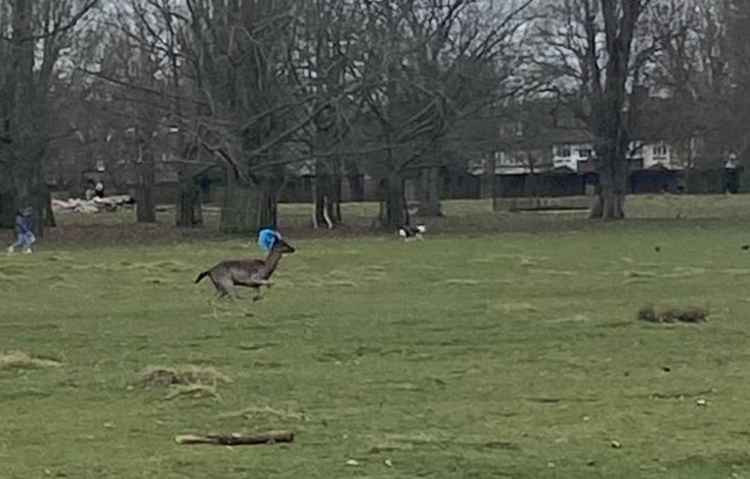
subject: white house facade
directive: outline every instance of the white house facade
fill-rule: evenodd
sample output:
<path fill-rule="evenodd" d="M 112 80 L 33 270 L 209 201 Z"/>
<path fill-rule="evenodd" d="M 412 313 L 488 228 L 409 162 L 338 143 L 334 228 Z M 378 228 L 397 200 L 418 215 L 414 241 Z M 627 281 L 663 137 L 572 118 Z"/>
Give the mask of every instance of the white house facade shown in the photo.
<path fill-rule="evenodd" d="M 591 161 L 597 156 L 592 143 L 560 143 L 552 146 L 551 151 L 544 151 L 538 150 L 534 152 L 518 151 L 498 151 L 494 153 L 495 167 L 495 173 L 501 175 L 513 175 L 547 171 L 551 169 L 559 170 L 566 169 L 574 173 L 586 171 L 591 171 Z M 646 142 L 632 141 L 630 147 L 628 157 L 635 169 L 645 169 L 662 168 L 670 170 L 681 170 L 683 166 L 671 145 L 663 141 Z M 488 162 L 484 160 L 474 162 L 469 166 L 472 174 L 477 175 L 484 174 Z M 581 168 L 584 163 L 589 168 Z"/>
<path fill-rule="evenodd" d="M 635 164 L 638 169 L 649 169 L 657 167 L 668 169 L 683 169 L 674 152 L 674 149 L 668 144 L 662 141 L 650 142 L 632 141 L 629 150 L 628 159 Z M 592 160 L 596 155 L 592 143 L 566 143 L 553 146 L 552 164 L 554 168 L 566 168 L 574 172 L 580 171 L 580 163 Z"/>

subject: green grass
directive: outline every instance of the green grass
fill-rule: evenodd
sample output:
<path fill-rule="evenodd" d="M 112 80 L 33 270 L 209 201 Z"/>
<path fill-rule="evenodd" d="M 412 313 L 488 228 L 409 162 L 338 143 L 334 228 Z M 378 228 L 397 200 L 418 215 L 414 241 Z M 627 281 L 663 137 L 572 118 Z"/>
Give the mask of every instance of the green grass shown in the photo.
<path fill-rule="evenodd" d="M 728 478 L 750 476 L 748 407 L 750 400 L 748 332 L 750 253 L 739 248 L 749 240 L 746 225 L 732 220 L 640 220 L 615 224 L 565 223 L 561 227 L 527 231 L 502 215 L 494 219 L 512 232 L 450 232 L 431 234 L 425 242 L 407 244 L 385 236 L 289 239 L 299 250 L 282 261 L 274 286 L 262 302 L 213 303 L 210 284 L 191 284 L 197 273 L 222 258 L 257 254 L 240 239 L 208 239 L 94 247 L 91 242 L 45 244 L 35 256 L 0 257 L 0 353 L 26 353 L 24 362 L 0 362 L 0 478 L 337 478 L 366 477 L 503 478 Z M 298 435 L 291 445 L 226 447 L 176 445 L 178 434 L 291 429 Z M 644 304 L 708 307 L 710 319 L 704 324 L 653 324 L 635 320 Z M 144 371 L 156 367 L 203 372 L 196 392 L 144 380 Z M 469 203 L 450 205 L 468 213 L 456 223 L 471 224 Z"/>

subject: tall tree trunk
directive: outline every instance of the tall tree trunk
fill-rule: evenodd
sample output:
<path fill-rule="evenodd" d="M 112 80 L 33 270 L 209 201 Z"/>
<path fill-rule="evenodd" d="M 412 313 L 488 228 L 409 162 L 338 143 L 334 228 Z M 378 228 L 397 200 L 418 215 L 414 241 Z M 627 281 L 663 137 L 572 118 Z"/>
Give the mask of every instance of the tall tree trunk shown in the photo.
<path fill-rule="evenodd" d="M 179 171 L 178 195 L 176 209 L 176 227 L 191 228 L 198 227 L 203 225 L 202 207 L 202 197 L 200 188 L 194 178 L 185 171 Z"/>
<path fill-rule="evenodd" d="M 636 26 L 645 6 L 644 2 L 601 0 L 601 14 L 604 23 L 605 45 L 608 58 L 603 88 L 600 82 L 599 70 L 594 69 L 593 94 L 591 125 L 596 151 L 595 165 L 599 180 L 597 190 L 589 217 L 611 220 L 624 218 L 624 208 L 629 170 L 627 155 L 629 143 L 628 131 L 634 124 L 638 109 L 635 95 L 631 95 L 630 104 L 626 107 L 627 91 L 626 86 L 629 79 L 637 84 L 637 72 L 633 75 L 630 61 L 632 45 Z M 588 59 L 596 65 L 596 35 L 589 35 L 589 48 L 592 52 L 593 58 Z"/>
<path fill-rule="evenodd" d="M 32 155 L 24 162 L 21 158 L 17 159 L 16 166 L 14 173 L 15 211 L 19 208 L 31 207 L 33 211 L 32 215 L 33 223 L 33 230 L 36 236 L 43 237 L 44 233 L 44 214 L 47 208 L 47 197 L 44 190 L 46 185 L 41 181 L 42 175 L 38 168 L 40 162 L 35 159 Z"/>
<path fill-rule="evenodd" d="M 494 177 L 492 192 L 493 193 L 492 200 L 492 205 L 493 211 L 498 211 L 502 202 L 498 200 L 504 197 L 504 187 L 502 177 L 498 176 Z"/>
<path fill-rule="evenodd" d="M 589 217 L 593 219 L 615 220 L 625 218 L 624 209 L 629 171 L 628 165 L 623 145 L 616 145 L 612 147 L 601 148 L 597 154 L 597 164 L 598 180 Z"/>
<path fill-rule="evenodd" d="M 15 212 L 17 208 L 15 200 L 16 196 L 10 188 L 6 186 L 7 187 L 0 186 L 0 228 L 14 228 L 14 220 Z"/>
<path fill-rule="evenodd" d="M 495 198 L 495 181 L 496 161 L 494 157 L 491 157 L 485 160 L 485 166 L 481 181 L 481 197 L 484 199 Z"/>
<path fill-rule="evenodd" d="M 176 206 L 176 226 L 186 228 L 198 227 L 203 225 L 202 204 L 202 191 L 199 182 L 199 177 L 193 175 L 189 165 L 180 165 L 178 168 L 178 196 Z M 188 160 L 196 160 L 198 149 L 193 146 L 185 147 L 185 135 L 179 136 L 180 150 Z M 177 103 L 177 109 L 179 112 L 179 103 Z"/>
<path fill-rule="evenodd" d="M 359 202 L 364 201 L 365 197 L 365 186 L 364 175 L 358 174 L 352 174 L 347 176 L 349 185 L 350 193 L 350 201 L 355 202 Z"/>
<path fill-rule="evenodd" d="M 155 181 L 154 160 L 153 152 L 150 145 L 145 145 L 140 156 L 140 160 L 137 166 L 136 206 L 137 222 L 142 223 L 152 223 L 156 222 L 156 211 L 153 190 Z"/>
<path fill-rule="evenodd" d="M 56 221 L 54 211 L 52 207 L 52 198 L 50 190 L 47 184 L 43 184 L 43 195 L 41 199 L 43 203 L 42 215 L 45 228 L 46 227 L 56 227 Z"/>
<path fill-rule="evenodd" d="M 404 193 L 404 181 L 398 173 L 392 171 L 385 179 L 383 187 L 383 197 L 382 199 L 383 209 L 381 217 L 381 225 L 385 228 L 394 228 L 404 224 L 406 219 L 406 207 Z"/>
<path fill-rule="evenodd" d="M 341 223 L 341 207 L 340 209 L 342 181 L 337 162 L 334 160 L 329 163 L 318 161 L 316 165 L 316 174 L 313 180 L 313 198 L 315 219 L 314 226 L 319 227 L 325 226 L 332 227 Z"/>
<path fill-rule="evenodd" d="M 13 0 L 13 12 L 12 59 L 7 91 L 5 92 L 8 111 L 11 115 L 3 120 L 5 133 L 12 141 L 8 158 L 12 185 L 11 191 L 15 196 L 12 202 L 13 211 L 20 207 L 30 206 L 33 210 L 34 233 L 38 236 L 43 236 L 43 212 L 45 208 L 42 199 L 42 163 L 46 148 L 46 140 L 43 128 L 46 109 L 39 107 L 44 100 L 37 97 L 34 69 L 35 55 L 33 37 L 33 8 L 31 0 Z"/>
<path fill-rule="evenodd" d="M 277 221 L 277 213 L 276 196 L 273 187 L 273 182 L 269 179 L 260 179 L 260 184 L 248 184 L 238 180 L 232 172 L 228 172 L 220 225 L 221 232 L 234 233 L 255 234 L 262 227 L 276 227 Z"/>
<path fill-rule="evenodd" d="M 443 216 L 440 199 L 440 169 L 436 167 L 424 169 L 420 172 L 420 180 L 422 184 L 420 191 L 420 203 L 418 213 L 419 216 L 430 217 L 439 217 Z"/>

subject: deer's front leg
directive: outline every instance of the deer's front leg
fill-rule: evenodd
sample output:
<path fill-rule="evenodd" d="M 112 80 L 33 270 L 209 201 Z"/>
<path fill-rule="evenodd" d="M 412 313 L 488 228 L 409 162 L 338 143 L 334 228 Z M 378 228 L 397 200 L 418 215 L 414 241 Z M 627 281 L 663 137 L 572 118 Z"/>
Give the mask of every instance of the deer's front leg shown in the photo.
<path fill-rule="evenodd" d="M 250 286 L 255 287 L 265 286 L 270 288 L 271 287 L 273 283 L 269 280 L 260 277 L 260 276 L 256 275 L 252 275 L 250 281 Z"/>

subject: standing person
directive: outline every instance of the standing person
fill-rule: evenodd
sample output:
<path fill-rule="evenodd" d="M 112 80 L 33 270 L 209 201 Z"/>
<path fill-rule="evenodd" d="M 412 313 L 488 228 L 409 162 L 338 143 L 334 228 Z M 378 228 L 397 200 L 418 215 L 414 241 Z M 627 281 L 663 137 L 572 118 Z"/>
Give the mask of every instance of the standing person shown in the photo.
<path fill-rule="evenodd" d="M 36 239 L 33 233 L 33 220 L 32 215 L 33 211 L 31 207 L 26 207 L 16 212 L 15 224 L 16 242 L 7 248 L 8 254 L 13 254 L 16 247 L 23 247 L 23 251 L 26 255 L 32 253 L 31 245 L 36 241 Z"/>

